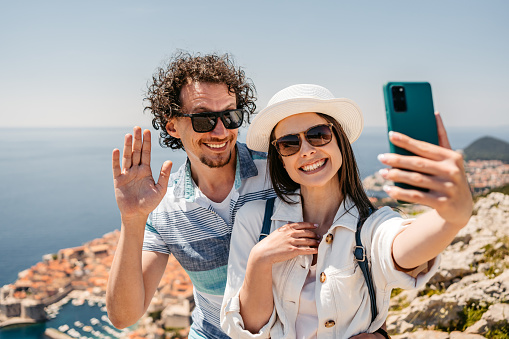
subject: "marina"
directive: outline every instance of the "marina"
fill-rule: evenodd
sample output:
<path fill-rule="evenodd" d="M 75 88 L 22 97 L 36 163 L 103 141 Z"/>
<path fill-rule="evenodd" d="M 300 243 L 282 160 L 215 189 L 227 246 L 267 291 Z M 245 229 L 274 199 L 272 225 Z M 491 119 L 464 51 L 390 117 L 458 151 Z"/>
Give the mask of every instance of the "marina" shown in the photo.
<path fill-rule="evenodd" d="M 59 332 L 71 338 L 84 339 L 112 339 L 125 337 L 130 329 L 119 330 L 114 328 L 108 318 L 104 304 L 100 302 L 84 302 L 76 306 L 73 298 L 66 297 L 57 303 L 50 305 L 47 309 L 52 315 L 48 321 L 29 325 L 6 327 L 0 330 L 0 339 L 39 339 L 46 338 L 44 333 L 48 329 L 53 329 L 47 332 L 56 338 L 65 338 L 65 336 L 59 336 Z"/>

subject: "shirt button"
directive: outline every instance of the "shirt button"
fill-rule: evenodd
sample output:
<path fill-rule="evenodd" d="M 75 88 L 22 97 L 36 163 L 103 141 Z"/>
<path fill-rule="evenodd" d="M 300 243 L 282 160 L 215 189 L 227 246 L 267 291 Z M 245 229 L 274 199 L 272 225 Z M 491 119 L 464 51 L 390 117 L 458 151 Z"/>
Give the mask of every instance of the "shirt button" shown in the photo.
<path fill-rule="evenodd" d="M 330 328 L 334 326 L 335 326 L 335 321 L 331 320 L 327 320 L 329 321 L 326 321 L 324 325 L 325 325 L 326 328 Z"/>
<path fill-rule="evenodd" d="M 323 271 L 320 275 L 320 282 L 323 283 L 324 283 L 326 279 L 326 275 Z"/>
<path fill-rule="evenodd" d="M 329 233 L 326 237 L 326 239 L 325 239 L 328 244 L 332 243 L 333 239 L 333 235 Z"/>

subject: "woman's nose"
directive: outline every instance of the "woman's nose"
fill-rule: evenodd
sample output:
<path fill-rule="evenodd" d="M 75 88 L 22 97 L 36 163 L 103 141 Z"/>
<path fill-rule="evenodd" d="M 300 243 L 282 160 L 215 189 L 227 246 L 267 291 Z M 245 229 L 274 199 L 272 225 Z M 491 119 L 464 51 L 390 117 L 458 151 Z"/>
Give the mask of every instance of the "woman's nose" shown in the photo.
<path fill-rule="evenodd" d="M 307 139 L 303 138 L 302 140 L 301 138 L 301 145 L 300 152 L 301 156 L 308 156 L 315 153 L 316 152 L 316 148 L 310 144 L 308 143 Z"/>

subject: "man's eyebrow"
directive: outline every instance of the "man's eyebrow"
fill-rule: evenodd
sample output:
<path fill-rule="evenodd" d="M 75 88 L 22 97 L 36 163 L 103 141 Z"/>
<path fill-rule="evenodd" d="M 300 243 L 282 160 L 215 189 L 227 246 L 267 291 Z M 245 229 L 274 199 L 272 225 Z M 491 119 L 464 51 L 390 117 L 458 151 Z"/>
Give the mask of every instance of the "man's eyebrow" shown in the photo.
<path fill-rule="evenodd" d="M 214 111 L 201 104 L 199 104 L 194 107 L 193 106 L 191 111 L 195 113 L 202 112 L 210 112 Z M 224 109 L 224 110 L 228 110 L 237 109 L 237 107 L 236 103 L 229 103 Z"/>
<path fill-rule="evenodd" d="M 197 111 L 208 111 L 208 109 L 207 109 L 203 106 L 199 105 L 195 107 L 194 106 L 192 110 L 196 112 Z"/>

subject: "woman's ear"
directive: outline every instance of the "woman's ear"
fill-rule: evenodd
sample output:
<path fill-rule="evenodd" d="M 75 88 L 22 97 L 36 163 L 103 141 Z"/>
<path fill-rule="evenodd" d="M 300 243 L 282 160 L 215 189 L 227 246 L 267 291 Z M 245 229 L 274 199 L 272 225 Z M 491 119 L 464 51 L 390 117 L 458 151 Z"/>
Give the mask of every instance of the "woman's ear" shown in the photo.
<path fill-rule="evenodd" d="M 180 139 L 180 135 L 176 127 L 176 123 L 175 118 L 170 118 L 165 127 L 166 130 L 168 134 L 175 138 L 176 138 Z"/>

